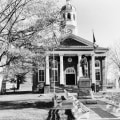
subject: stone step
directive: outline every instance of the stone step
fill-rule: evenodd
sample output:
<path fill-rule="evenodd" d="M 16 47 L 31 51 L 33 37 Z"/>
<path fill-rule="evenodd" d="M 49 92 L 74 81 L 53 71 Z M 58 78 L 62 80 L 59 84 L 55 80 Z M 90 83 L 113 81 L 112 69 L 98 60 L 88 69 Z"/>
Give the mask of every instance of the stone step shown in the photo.
<path fill-rule="evenodd" d="M 91 89 L 89 88 L 85 88 L 81 89 L 77 88 L 73 88 L 69 87 L 71 88 L 67 87 L 55 87 L 56 94 L 57 92 L 59 92 L 57 93 L 64 92 L 64 89 L 71 93 L 80 93 L 82 90 L 84 95 L 84 91 L 89 90 Z M 53 92 L 54 92 L 54 88 L 50 88 L 50 91 Z"/>
<path fill-rule="evenodd" d="M 81 103 L 82 102 L 84 104 L 97 104 L 97 100 L 95 99 L 79 99 Z"/>

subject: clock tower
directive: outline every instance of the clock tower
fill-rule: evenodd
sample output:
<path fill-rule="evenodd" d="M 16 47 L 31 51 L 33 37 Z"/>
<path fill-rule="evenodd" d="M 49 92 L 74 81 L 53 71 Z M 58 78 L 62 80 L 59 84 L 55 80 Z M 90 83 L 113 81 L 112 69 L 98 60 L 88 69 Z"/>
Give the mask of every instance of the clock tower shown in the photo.
<path fill-rule="evenodd" d="M 63 21 L 61 23 L 62 28 L 63 26 L 64 32 L 69 34 L 70 33 L 77 35 L 77 31 L 78 33 L 77 28 L 77 22 L 76 15 L 76 11 L 75 6 L 74 8 L 71 4 L 71 0 L 66 0 L 66 5 L 64 5 L 61 9 L 61 17 Z"/>

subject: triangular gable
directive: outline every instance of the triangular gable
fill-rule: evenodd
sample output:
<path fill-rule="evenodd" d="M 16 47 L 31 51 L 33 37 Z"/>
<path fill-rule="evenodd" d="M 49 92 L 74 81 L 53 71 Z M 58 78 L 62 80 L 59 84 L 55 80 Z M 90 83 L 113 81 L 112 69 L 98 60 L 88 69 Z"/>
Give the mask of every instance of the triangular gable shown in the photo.
<path fill-rule="evenodd" d="M 64 46 L 87 46 L 92 47 L 93 45 L 93 43 L 88 41 L 89 40 L 86 40 L 82 38 L 72 34 L 71 34 L 67 36 L 61 41 L 61 43 L 60 44 Z"/>
<path fill-rule="evenodd" d="M 66 38 L 65 40 L 61 42 L 61 45 L 68 46 L 87 46 L 87 45 L 83 43 L 73 39 L 74 38 Z"/>

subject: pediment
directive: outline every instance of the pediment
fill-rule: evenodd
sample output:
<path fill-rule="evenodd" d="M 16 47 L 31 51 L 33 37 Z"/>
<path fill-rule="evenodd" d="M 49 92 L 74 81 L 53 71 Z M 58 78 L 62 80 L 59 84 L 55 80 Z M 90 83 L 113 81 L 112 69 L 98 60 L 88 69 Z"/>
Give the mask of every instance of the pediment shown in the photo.
<path fill-rule="evenodd" d="M 87 47 L 85 46 L 91 47 L 94 45 L 90 42 L 80 37 L 76 36 L 72 34 L 68 36 L 67 36 L 61 41 L 60 45 L 65 46 L 80 46 L 85 47 L 83 46 Z"/>
<path fill-rule="evenodd" d="M 71 38 L 68 38 L 61 42 L 61 45 L 68 46 L 87 46 L 87 45 L 83 43 L 78 41 Z"/>

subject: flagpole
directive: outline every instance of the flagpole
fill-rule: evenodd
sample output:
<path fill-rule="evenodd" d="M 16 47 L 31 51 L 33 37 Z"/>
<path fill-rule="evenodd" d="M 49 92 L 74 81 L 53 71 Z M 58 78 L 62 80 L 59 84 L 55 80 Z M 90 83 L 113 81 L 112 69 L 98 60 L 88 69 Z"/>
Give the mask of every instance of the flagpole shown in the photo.
<path fill-rule="evenodd" d="M 94 30 L 92 30 L 92 33 L 93 33 L 93 56 L 94 56 L 94 61 L 95 61 L 95 42 L 97 41 L 95 40 L 95 36 L 94 36 Z M 96 80 L 95 80 L 95 77 L 94 77 L 94 84 L 95 84 L 94 91 L 96 93 Z M 94 66 L 96 65 L 94 64 Z M 94 74 L 96 73 L 94 72 Z M 94 69 L 95 69 L 95 66 Z M 95 76 L 95 75 L 94 76 Z"/>
<path fill-rule="evenodd" d="M 53 38 L 55 41 L 55 47 L 53 47 L 53 75 L 54 87 L 54 107 L 56 107 L 56 98 L 55 85 L 55 78 L 56 80 L 55 75 L 55 56 L 54 51 L 56 50 L 54 50 L 56 46 L 57 45 L 58 45 L 56 36 L 54 32 L 53 33 Z"/>
<path fill-rule="evenodd" d="M 54 49 L 54 45 L 53 47 L 53 60 L 52 64 L 53 70 L 53 87 L 54 85 L 53 89 L 54 99 L 54 107 L 56 107 L 56 98 L 55 95 L 56 97 L 55 92 L 55 69 L 54 71 L 55 67 L 55 62 Z M 53 34 L 53 39 L 55 39 L 54 32 Z"/>

